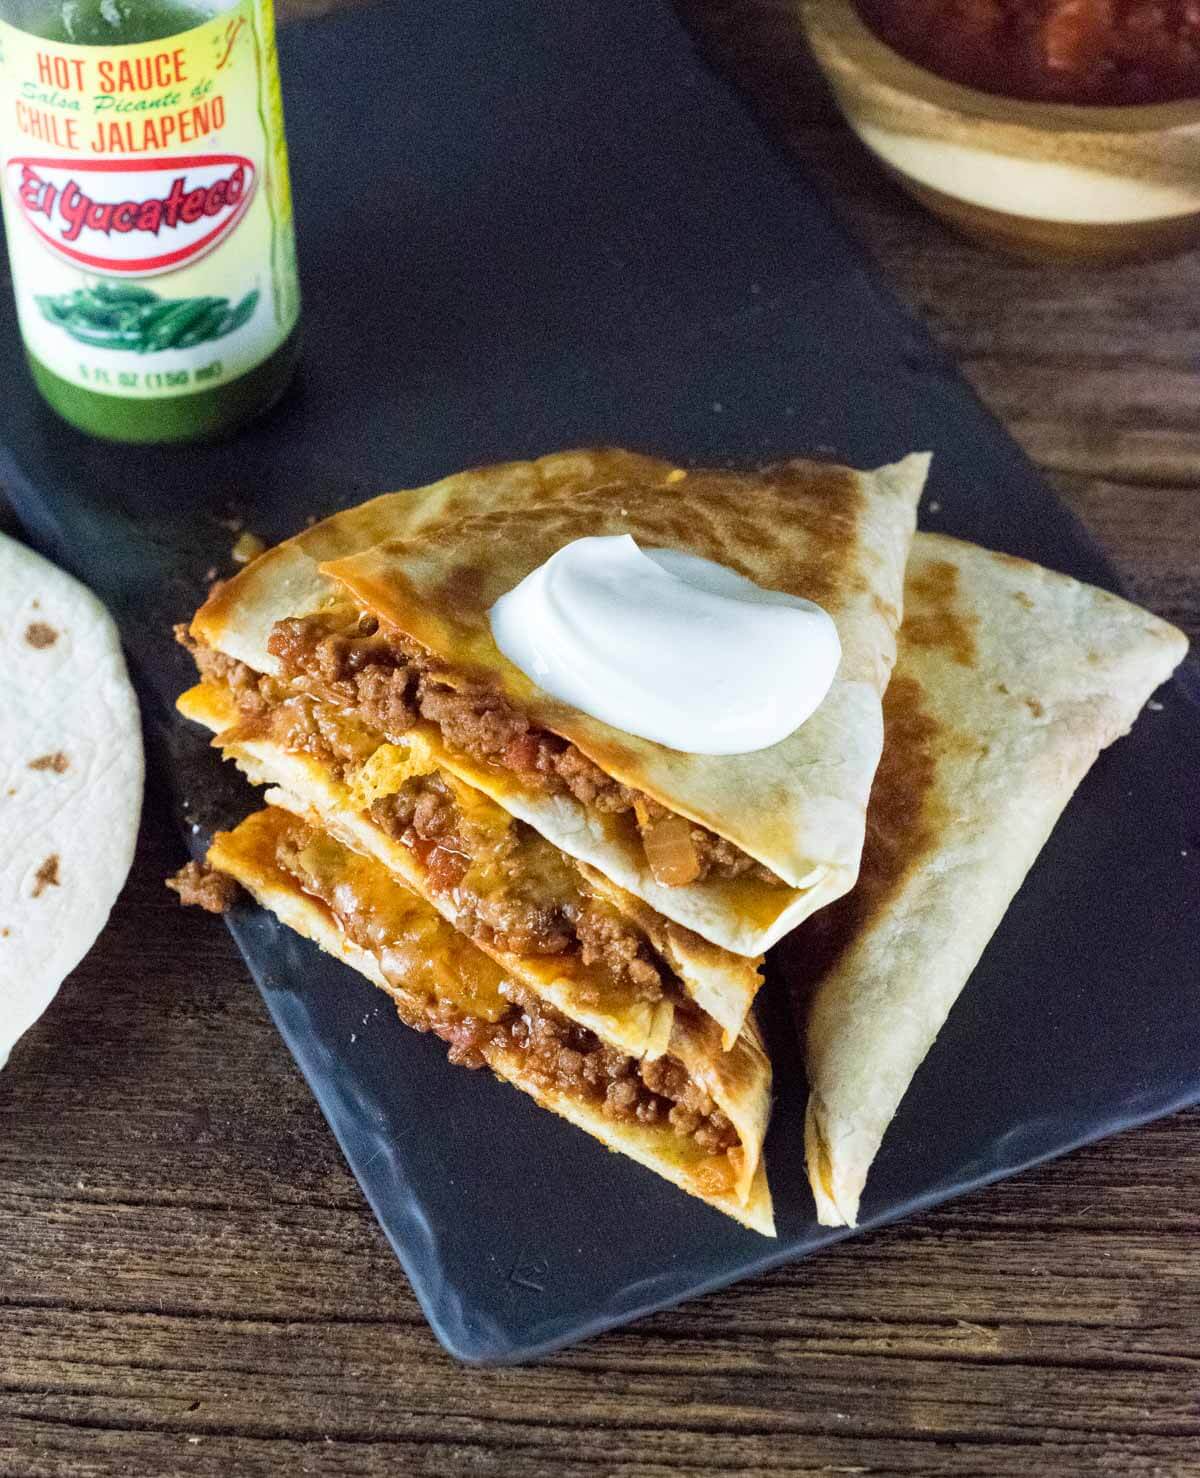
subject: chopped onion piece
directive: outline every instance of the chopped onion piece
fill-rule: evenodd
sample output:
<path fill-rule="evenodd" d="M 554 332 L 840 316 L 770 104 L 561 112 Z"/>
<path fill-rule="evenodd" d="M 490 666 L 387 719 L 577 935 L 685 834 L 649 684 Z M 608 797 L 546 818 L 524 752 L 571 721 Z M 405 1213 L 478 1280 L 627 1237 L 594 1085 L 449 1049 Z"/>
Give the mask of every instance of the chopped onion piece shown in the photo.
<path fill-rule="evenodd" d="M 644 850 L 652 873 L 656 881 L 663 886 L 676 887 L 690 884 L 698 877 L 701 869 L 700 859 L 691 837 L 691 825 L 684 817 L 672 816 L 652 823 L 643 833 Z"/>

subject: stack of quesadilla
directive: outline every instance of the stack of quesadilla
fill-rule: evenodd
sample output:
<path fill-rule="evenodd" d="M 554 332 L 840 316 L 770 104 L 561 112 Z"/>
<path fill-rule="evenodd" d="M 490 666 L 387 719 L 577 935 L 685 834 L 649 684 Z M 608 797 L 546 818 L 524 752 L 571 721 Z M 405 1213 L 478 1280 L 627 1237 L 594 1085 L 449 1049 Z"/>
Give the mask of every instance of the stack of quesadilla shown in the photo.
<path fill-rule="evenodd" d="M 611 449 L 465 472 L 427 488 L 384 496 L 304 531 L 216 590 L 182 635 L 202 674 L 178 704 L 267 795 L 268 807 L 214 841 L 208 861 L 284 920 L 388 992 L 405 1023 L 446 1039 L 454 1063 L 484 1066 L 589 1133 L 756 1231 L 774 1233 L 763 1155 L 772 1074 L 753 1013 L 764 951 L 788 934 L 810 1085 L 804 1153 L 820 1221 L 854 1225 L 869 1168 L 908 1085 L 1067 801 L 1101 749 L 1123 732 L 1187 650 L 1181 632 L 1127 602 L 1056 573 L 913 528 L 928 459 L 918 455 L 870 474 L 798 461 L 751 474 L 698 471 Z M 572 540 L 615 533 L 716 561 L 763 587 L 819 603 L 834 620 L 842 652 L 833 684 L 810 718 L 781 742 L 748 755 L 691 755 L 618 730 L 545 692 L 498 651 L 488 621 L 493 604 Z"/>
<path fill-rule="evenodd" d="M 268 808 L 216 839 L 208 859 L 289 924 L 387 990 L 406 1023 L 447 1039 L 455 1062 L 484 1065 L 588 1132 L 761 1233 L 774 1229 L 761 1153 L 771 1099 L 770 1066 L 752 1013 L 763 950 L 855 884 L 871 785 L 884 743 L 882 701 L 895 658 L 904 573 L 928 459 L 917 455 L 871 474 L 799 461 L 751 474 L 690 470 L 621 451 L 562 454 L 463 474 L 424 489 L 389 495 L 321 523 L 268 553 L 212 595 L 185 631 L 202 679 L 180 699 L 181 712 L 213 731 L 217 747 L 267 790 Z M 629 534 L 641 545 L 673 547 L 729 567 L 760 586 L 819 603 L 834 620 L 843 653 L 833 685 L 809 721 L 779 743 L 750 755 L 693 756 L 617 730 L 546 694 L 496 649 L 487 618 L 492 604 L 567 543 L 584 536 Z"/>

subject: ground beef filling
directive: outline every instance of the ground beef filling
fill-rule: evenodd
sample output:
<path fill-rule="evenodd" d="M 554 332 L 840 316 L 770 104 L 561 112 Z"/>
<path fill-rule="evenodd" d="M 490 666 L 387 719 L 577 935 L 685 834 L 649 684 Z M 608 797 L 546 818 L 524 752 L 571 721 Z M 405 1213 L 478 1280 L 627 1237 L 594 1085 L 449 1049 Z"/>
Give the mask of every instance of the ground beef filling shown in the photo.
<path fill-rule="evenodd" d="M 691 1081 L 681 1064 L 666 1055 L 652 1062 L 640 1062 L 602 1043 L 595 1034 L 571 1021 L 540 1001 L 533 993 L 513 987 L 514 1013 L 498 1024 L 474 1023 L 457 1036 L 451 1055 L 481 1048 L 471 1028 L 482 1024 L 492 1042 L 518 1052 L 531 1078 L 542 1088 L 551 1087 L 600 1107 L 605 1116 L 619 1121 L 668 1125 L 677 1135 L 693 1139 L 706 1153 L 726 1153 L 739 1143 L 736 1129 L 703 1088 Z"/>
<path fill-rule="evenodd" d="M 511 953 L 543 955 L 578 954 L 585 966 L 601 968 L 636 1001 L 656 1002 L 664 994 L 664 977 L 671 974 L 642 935 L 615 911 L 586 891 L 572 862 L 525 824 L 514 820 L 505 839 L 484 833 L 464 817 L 448 787 L 434 775 L 408 780 L 400 792 L 373 802 L 368 815 L 390 835 L 418 853 L 434 893 L 452 895 L 457 927 L 477 944 Z M 176 635 L 192 651 L 202 676 L 231 690 L 243 719 L 263 724 L 283 748 L 320 757 L 341 778 L 366 760 L 379 741 L 330 705 L 304 693 L 287 696 L 278 680 L 192 641 L 181 627 Z"/>
<path fill-rule="evenodd" d="M 271 680 L 256 672 L 244 663 L 196 641 L 190 634 L 186 623 L 179 623 L 174 628 L 175 639 L 192 655 L 202 680 L 228 688 L 242 717 L 258 717 L 264 715 L 272 702 Z"/>
<path fill-rule="evenodd" d="M 167 881 L 167 886 L 178 894 L 182 904 L 186 906 L 197 906 L 211 913 L 221 914 L 229 910 L 237 900 L 239 885 L 232 877 L 212 869 L 206 864 L 194 861 L 188 863 Z"/>
<path fill-rule="evenodd" d="M 603 969 L 637 1001 L 659 1001 L 664 993 L 664 976 L 672 974 L 639 931 L 582 888 L 578 872 L 567 857 L 521 822 L 513 822 L 507 846 L 498 852 L 495 838 L 474 834 L 449 791 L 436 776 L 421 776 L 369 807 L 371 820 L 420 856 L 434 891 L 454 895 L 455 921 L 469 940 L 519 955 L 559 955 L 576 952 L 585 964 Z M 175 634 L 194 656 L 202 677 L 229 689 L 244 720 L 261 723 L 285 749 L 316 755 L 341 778 L 368 758 L 378 741 L 331 706 L 307 693 L 289 696 L 277 679 L 193 641 L 183 626 Z"/>
<path fill-rule="evenodd" d="M 476 943 L 512 953 L 530 955 L 578 954 L 585 966 L 598 967 L 637 1001 L 660 1000 L 667 971 L 639 930 L 586 890 L 572 862 L 520 821 L 512 821 L 502 834 L 473 825 L 443 781 L 433 775 L 410 778 L 399 792 L 375 801 L 368 812 L 376 824 L 421 856 L 432 891 L 452 896 L 457 927 Z"/>
<path fill-rule="evenodd" d="M 771 884 L 782 884 L 778 877 L 728 841 L 677 816 L 658 803 L 608 776 L 570 742 L 535 726 L 500 694 L 483 686 L 451 687 L 444 681 L 444 668 L 416 645 L 382 633 L 375 618 L 342 611 L 281 620 L 274 626 L 267 645 L 288 681 L 310 685 L 335 706 L 358 715 L 365 725 L 396 741 L 421 718 L 438 725 L 446 744 L 477 760 L 518 773 L 525 782 L 554 793 L 568 793 L 586 807 L 605 813 L 633 813 L 647 847 L 647 856 L 658 880 L 668 885 L 691 884 L 711 875 L 729 879 L 746 874 Z"/>
<path fill-rule="evenodd" d="M 575 1023 L 540 1000 L 534 992 L 510 981 L 500 987 L 511 1008 L 493 1022 L 461 1011 L 449 1002 L 432 1000 L 419 1012 L 408 1002 L 399 1003 L 404 1020 L 415 1029 L 434 1032 L 449 1044 L 451 1062 L 473 1068 L 485 1066 L 489 1049 L 518 1055 L 529 1079 L 539 1087 L 561 1091 L 574 1099 L 595 1105 L 608 1119 L 668 1127 L 678 1136 L 691 1139 L 708 1154 L 726 1154 L 739 1145 L 735 1127 L 704 1089 L 690 1080 L 683 1066 L 669 1056 L 645 1063 L 604 1044 L 593 1032 Z M 315 894 L 336 913 L 340 926 L 353 942 L 381 957 L 378 921 L 367 904 L 347 908 L 345 898 Z M 275 862 L 310 893 L 321 885 L 299 858 L 313 832 L 299 822 L 277 844 Z"/>
<path fill-rule="evenodd" d="M 337 778 L 344 779 L 348 772 L 364 762 L 378 745 L 378 735 L 369 733 L 360 722 L 305 692 L 294 692 L 288 684 L 271 675 L 257 672 L 244 663 L 193 640 L 185 623 L 175 626 L 175 638 L 191 653 L 202 679 L 228 691 L 236 704 L 241 722 L 273 738 L 289 751 L 308 753 L 328 764 Z"/>

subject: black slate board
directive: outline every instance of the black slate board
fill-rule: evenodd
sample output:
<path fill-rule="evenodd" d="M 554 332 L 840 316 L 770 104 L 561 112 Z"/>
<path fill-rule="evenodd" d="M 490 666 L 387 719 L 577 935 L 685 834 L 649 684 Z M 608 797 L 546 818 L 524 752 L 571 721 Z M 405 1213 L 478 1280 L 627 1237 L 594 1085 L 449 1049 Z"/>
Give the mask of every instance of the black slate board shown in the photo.
<path fill-rule="evenodd" d="M 217 520 L 233 511 L 269 540 L 291 533 L 309 516 L 474 463 L 608 441 L 692 461 L 743 464 L 814 449 L 869 466 L 922 446 L 936 452 L 926 523 L 1112 586 L 1112 572 L 919 327 L 898 311 L 812 190 L 701 63 L 663 0 L 443 1 L 391 7 L 286 29 L 281 46 L 306 299 L 303 378 L 279 414 L 232 445 L 179 453 L 108 448 L 75 436 L 43 409 L 24 377 L 8 294 L 0 302 L 0 470 L 32 540 L 96 587 L 118 615 L 141 687 L 154 757 L 169 766 L 198 846 L 207 827 L 248 810 L 248 797 L 168 708 L 191 672 L 167 632 L 198 603 L 207 567 L 226 564 L 232 535 Z M 524 1359 L 834 1241 L 814 1224 L 802 1166 L 803 1077 L 782 1000 L 788 944 L 777 951 L 767 1013 L 780 1091 L 767 1151 L 781 1234 L 775 1243 L 753 1235 L 588 1140 L 487 1076 L 449 1068 L 441 1044 L 405 1031 L 378 992 L 259 913 L 242 910 L 232 926 L 277 1024 L 317 1097 L 443 1344 L 464 1360 Z M 1049 844 L 909 1093 L 866 1190 L 864 1226 L 895 1218 L 1105 1134 L 1200 1100 L 1200 720 L 1178 683 L 1094 769 Z"/>

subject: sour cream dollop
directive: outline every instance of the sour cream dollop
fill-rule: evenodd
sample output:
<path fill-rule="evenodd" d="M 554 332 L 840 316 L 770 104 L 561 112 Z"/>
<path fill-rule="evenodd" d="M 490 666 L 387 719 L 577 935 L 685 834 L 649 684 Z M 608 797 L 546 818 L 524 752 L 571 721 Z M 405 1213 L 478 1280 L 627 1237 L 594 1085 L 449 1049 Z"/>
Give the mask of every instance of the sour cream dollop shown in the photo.
<path fill-rule="evenodd" d="M 834 621 L 820 605 L 785 593 L 767 590 L 720 564 L 675 549 L 641 549 L 630 535 L 582 538 L 564 546 L 490 607 L 492 635 L 502 654 L 546 693 L 611 726 L 686 753 L 725 755 L 754 752 L 778 743 L 807 720 L 827 695 L 842 652 Z"/>

